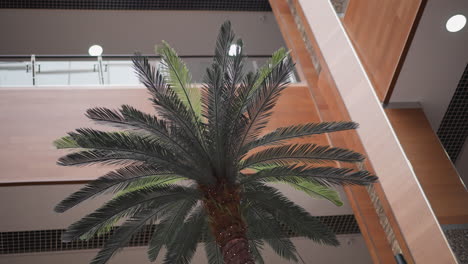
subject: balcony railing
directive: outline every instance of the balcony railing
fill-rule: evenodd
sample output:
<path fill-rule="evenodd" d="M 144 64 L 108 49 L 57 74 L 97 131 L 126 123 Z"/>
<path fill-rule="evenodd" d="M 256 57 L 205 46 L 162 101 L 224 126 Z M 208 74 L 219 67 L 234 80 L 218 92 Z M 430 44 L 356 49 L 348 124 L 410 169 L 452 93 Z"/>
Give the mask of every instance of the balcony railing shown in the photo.
<path fill-rule="evenodd" d="M 131 55 L 106 55 L 95 57 L 84 55 L 33 55 L 29 56 L 19 55 L 0 55 L 0 87 L 50 86 L 67 86 L 114 85 L 129 86 L 140 85 L 132 66 Z M 206 69 L 212 62 L 212 56 L 197 56 L 180 56 L 184 61 L 191 72 L 193 82 L 198 83 L 202 82 Z M 244 68 L 246 72 L 256 70 L 266 63 L 269 57 L 265 55 L 247 56 Z M 160 63 L 160 56 L 153 56 L 147 56 L 155 67 L 159 67 Z M 296 73 L 291 76 L 291 83 L 297 83 L 299 80 Z"/>

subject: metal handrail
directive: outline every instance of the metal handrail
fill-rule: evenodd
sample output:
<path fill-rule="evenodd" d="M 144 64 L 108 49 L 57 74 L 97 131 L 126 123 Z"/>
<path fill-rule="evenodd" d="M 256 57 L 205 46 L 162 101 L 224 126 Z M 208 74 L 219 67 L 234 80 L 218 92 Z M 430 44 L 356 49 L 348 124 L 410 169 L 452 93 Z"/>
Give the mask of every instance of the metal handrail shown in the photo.
<path fill-rule="evenodd" d="M 0 55 L 0 62 L 10 63 L 12 61 L 17 61 L 22 60 L 26 62 L 25 67 L 26 72 L 31 74 L 32 82 L 33 86 L 37 85 L 37 74 L 59 73 L 66 72 L 70 73 L 81 72 L 97 72 L 98 76 L 99 84 L 103 85 L 105 84 L 104 77 L 104 72 L 107 72 L 108 66 L 113 65 L 112 61 L 123 60 L 132 62 L 130 61 L 136 55 L 125 54 L 93 56 L 76 54 L 62 55 L 31 55 Z M 65 71 L 57 71 L 56 69 L 51 72 L 45 71 L 41 71 L 41 62 L 47 63 L 47 61 L 95 61 L 94 68 L 84 71 L 81 69 L 69 69 Z M 210 59 L 214 57 L 214 55 L 181 55 L 180 58 L 185 59 Z M 254 60 L 252 62 L 255 69 L 257 69 L 257 61 L 254 59 L 264 59 L 266 60 L 272 56 L 269 55 L 253 55 L 249 56 L 243 56 Z M 157 55 L 151 55 L 143 54 L 142 56 L 155 60 L 161 59 L 161 56 Z M 292 76 L 292 82 L 297 82 L 298 76 L 296 72 Z"/>

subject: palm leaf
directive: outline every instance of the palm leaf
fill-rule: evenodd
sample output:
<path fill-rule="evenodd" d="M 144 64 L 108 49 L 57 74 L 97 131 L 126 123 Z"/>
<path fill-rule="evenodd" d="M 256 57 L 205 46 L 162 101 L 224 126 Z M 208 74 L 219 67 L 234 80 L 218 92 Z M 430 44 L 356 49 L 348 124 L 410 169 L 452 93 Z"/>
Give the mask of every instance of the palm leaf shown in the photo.
<path fill-rule="evenodd" d="M 92 129 L 77 129 L 76 132 L 69 133 L 70 137 L 82 148 L 94 150 L 92 151 L 73 153 L 65 156 L 59 159 L 60 165 L 68 166 L 73 165 L 83 165 L 97 162 L 106 163 L 115 163 L 119 164 L 134 161 L 142 161 L 151 164 L 158 164 L 167 168 L 180 175 L 190 178 L 198 177 L 202 178 L 206 178 L 205 174 L 191 166 L 187 166 L 187 160 L 165 148 L 150 138 L 131 133 L 111 132 L 105 132 Z"/>
<path fill-rule="evenodd" d="M 137 213 L 150 208 L 155 211 L 168 203 L 173 203 L 180 200 L 193 199 L 197 199 L 199 193 L 194 189 L 180 186 L 166 185 L 152 186 L 119 196 L 113 199 L 97 210 L 71 225 L 63 235 L 62 241 L 71 241 L 84 235 L 88 236 L 98 231 L 111 223 L 115 223 L 115 220 L 134 215 Z"/>
<path fill-rule="evenodd" d="M 282 231 L 280 224 L 276 220 L 273 216 L 255 204 L 251 204 L 246 212 L 246 222 L 251 230 L 252 228 L 253 236 L 257 237 L 261 237 L 279 256 L 288 260 L 298 261 L 296 254 L 297 254 L 294 244 L 287 238 L 281 235 Z"/>
<path fill-rule="evenodd" d="M 119 111 L 101 107 L 88 109 L 86 114 L 88 118 L 100 123 L 128 130 L 140 132 L 145 136 L 149 136 L 152 140 L 156 140 L 160 144 L 174 151 L 185 154 L 188 157 L 193 156 L 193 149 L 187 141 L 187 137 L 177 132 L 177 128 L 170 126 L 167 122 L 156 117 L 156 116 L 144 113 L 128 105 L 122 105 Z"/>
<path fill-rule="evenodd" d="M 249 122 L 243 133 L 243 137 L 240 142 L 239 148 L 245 144 L 255 139 L 267 123 L 272 113 L 272 110 L 282 90 L 284 90 L 289 82 L 289 76 L 294 66 L 293 62 L 290 58 L 286 58 L 276 65 L 262 82 L 260 87 L 252 94 L 252 98 L 248 101 L 247 110 Z"/>
<path fill-rule="evenodd" d="M 191 87 L 191 74 L 183 61 L 178 56 L 174 49 L 171 48 L 168 43 L 163 41 L 161 45 L 157 47 L 157 52 L 162 56 L 161 65 L 162 72 L 166 77 L 166 83 L 168 83 L 170 88 L 177 94 L 180 99 L 193 114 L 195 118 L 201 116 L 200 93 L 198 89 Z"/>
<path fill-rule="evenodd" d="M 190 146 L 195 149 L 207 160 L 211 159 L 210 158 L 207 153 L 206 148 L 202 139 L 202 125 L 198 117 L 192 113 L 181 100 L 174 90 L 169 89 L 161 73 L 151 66 L 146 58 L 139 56 L 135 56 L 133 60 L 135 70 L 140 80 L 148 89 L 152 97 L 150 100 L 154 105 L 159 115 L 173 126 L 180 128 L 187 139 L 186 141 L 194 143 Z"/>
<path fill-rule="evenodd" d="M 133 65 L 134 70 L 139 80 L 144 86 L 148 88 L 149 92 L 155 97 L 159 94 L 164 94 L 168 88 L 168 84 L 166 82 L 164 77 L 159 70 L 152 66 L 146 57 L 142 57 L 140 53 L 136 53 L 132 59 Z"/>
<path fill-rule="evenodd" d="M 264 261 L 261 252 L 263 249 L 264 244 L 262 240 L 258 239 L 251 239 L 253 240 L 249 240 L 249 245 L 250 251 L 256 263 L 260 264 L 264 264 Z"/>
<path fill-rule="evenodd" d="M 278 128 L 271 132 L 243 146 L 241 154 L 245 154 L 250 150 L 257 147 L 273 144 L 281 144 L 286 140 L 319 134 L 327 133 L 346 130 L 352 129 L 356 129 L 358 126 L 358 124 L 353 122 L 324 122 L 320 123 L 310 123 Z"/>
<path fill-rule="evenodd" d="M 138 213 L 132 217 L 121 227 L 116 231 L 106 243 L 104 247 L 100 250 L 95 258 L 91 262 L 91 264 L 103 264 L 107 262 L 117 251 L 119 249 L 127 244 L 135 233 L 140 229 L 147 223 L 156 217 L 157 212 L 153 210 L 145 210 Z"/>
<path fill-rule="evenodd" d="M 53 144 L 57 149 L 76 149 L 81 147 L 78 144 L 72 137 L 68 136 L 64 136 L 54 141 Z"/>
<path fill-rule="evenodd" d="M 230 22 L 225 22 L 221 27 L 216 43 L 214 60 L 211 67 L 207 68 L 204 80 L 204 85 L 202 90 L 203 94 L 202 98 L 203 114 L 207 121 L 207 133 L 206 140 L 210 149 L 213 160 L 214 169 L 217 175 L 222 175 L 222 166 L 226 164 L 225 137 L 226 139 L 225 131 L 228 121 L 228 112 L 230 108 L 230 102 L 234 93 L 234 85 L 230 82 L 229 78 L 235 78 L 235 76 L 230 76 L 229 65 L 234 59 L 228 55 L 229 49 L 233 41 L 234 37 Z"/>
<path fill-rule="evenodd" d="M 198 242 L 202 235 L 204 227 L 207 223 L 206 222 L 206 215 L 203 209 L 199 207 L 185 222 L 173 236 L 172 242 L 167 246 L 168 250 L 165 258 L 164 263 L 169 264 L 186 264 L 190 263 L 196 250 Z"/>
<path fill-rule="evenodd" d="M 244 198 L 246 203 L 248 203 L 253 207 L 267 212 L 273 216 L 278 221 L 280 221 L 290 228 L 291 228 L 293 232 L 313 240 L 318 243 L 336 246 L 339 244 L 333 232 L 316 218 L 311 215 L 301 207 L 292 202 L 284 196 L 275 188 L 259 184 L 257 184 L 245 189 Z"/>
<path fill-rule="evenodd" d="M 196 203 L 198 199 L 194 197 L 191 199 L 187 199 L 179 201 L 177 203 L 164 217 L 158 227 L 154 232 L 149 243 L 148 254 L 150 261 L 155 261 L 163 245 L 169 243 L 173 240 L 179 229 L 182 224 L 183 224 L 186 217 L 190 212 Z"/>
<path fill-rule="evenodd" d="M 285 59 L 286 59 L 289 53 L 286 49 L 282 48 L 280 48 L 272 54 L 271 58 L 258 70 L 259 76 L 259 77 L 254 84 L 251 91 L 253 94 L 257 88 L 261 86 L 262 82 L 268 77 L 276 66 Z"/>
<path fill-rule="evenodd" d="M 143 154 L 137 154 L 129 152 L 116 152 L 109 150 L 86 150 L 69 154 L 62 157 L 57 161 L 57 164 L 63 166 L 82 166 L 95 164 L 114 165 L 140 165 L 144 163 L 157 163 L 157 160 L 153 159 L 153 158 Z"/>
<path fill-rule="evenodd" d="M 331 202 L 337 206 L 342 206 L 343 203 L 338 192 L 330 187 L 319 184 L 313 180 L 294 176 L 287 177 L 281 177 L 280 179 L 274 178 L 267 178 L 264 182 L 280 183 L 284 183 L 289 185 L 295 189 L 301 191 L 305 193 L 313 198 L 320 199 L 325 199 Z"/>
<path fill-rule="evenodd" d="M 324 186 L 337 185 L 366 185 L 375 182 L 378 178 L 366 171 L 361 171 L 353 172 L 353 170 L 349 168 L 321 167 L 315 167 L 311 168 L 304 166 L 288 165 L 290 166 L 276 166 L 273 165 L 269 166 L 262 166 L 260 170 L 256 173 L 243 177 L 240 181 L 241 184 L 256 181 L 265 181 L 263 180 L 273 178 L 279 181 L 285 177 L 297 177 L 312 180 Z"/>
<path fill-rule="evenodd" d="M 204 246 L 208 261 L 209 264 L 223 264 L 224 262 L 224 260 L 219 247 L 215 241 L 209 241 L 211 242 L 206 242 L 205 241 Z"/>
<path fill-rule="evenodd" d="M 276 147 L 272 147 L 258 152 L 245 159 L 241 164 L 241 169 L 252 167 L 259 165 L 269 165 L 286 166 L 292 163 L 312 163 L 310 162 L 320 163 L 333 161 L 348 162 L 353 163 L 362 162 L 365 158 L 362 154 L 346 149 L 327 146 L 319 146 L 315 144 L 291 144 L 293 145 L 288 145 Z"/>
<path fill-rule="evenodd" d="M 153 184 L 167 184 L 169 181 L 180 178 L 180 177 L 167 170 L 160 167 L 150 166 L 128 166 L 110 172 L 86 185 L 78 191 L 72 194 L 58 204 L 55 208 L 55 212 L 64 212 L 82 202 L 97 195 L 109 192 L 115 193 L 132 186 L 132 184 L 143 185 L 148 181 Z M 142 179 L 146 179 L 147 181 L 142 181 Z"/>

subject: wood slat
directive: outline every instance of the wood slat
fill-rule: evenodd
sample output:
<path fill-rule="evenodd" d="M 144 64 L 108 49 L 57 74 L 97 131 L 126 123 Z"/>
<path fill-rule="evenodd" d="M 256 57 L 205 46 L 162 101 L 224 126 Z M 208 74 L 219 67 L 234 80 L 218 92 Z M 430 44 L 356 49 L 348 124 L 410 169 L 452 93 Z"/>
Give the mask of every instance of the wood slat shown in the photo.
<path fill-rule="evenodd" d="M 463 184 L 457 172 L 446 153 L 437 136 L 432 129 L 422 109 L 386 109 L 387 115 L 407 156 L 411 163 L 421 185 L 438 219 L 441 224 L 464 224 L 468 223 L 468 193 Z"/>
<path fill-rule="evenodd" d="M 380 100 L 384 102 L 399 64 L 419 10 L 423 0 L 387 0 L 383 1 L 365 0 L 350 0 L 343 21 L 343 25 L 347 32 L 364 66 Z"/>

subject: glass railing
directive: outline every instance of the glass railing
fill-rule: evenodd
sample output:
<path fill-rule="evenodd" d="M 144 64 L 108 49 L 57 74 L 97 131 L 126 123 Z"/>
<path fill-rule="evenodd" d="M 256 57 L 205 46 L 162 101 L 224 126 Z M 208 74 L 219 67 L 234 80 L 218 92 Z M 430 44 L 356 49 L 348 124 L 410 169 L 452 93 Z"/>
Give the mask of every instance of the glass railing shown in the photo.
<path fill-rule="evenodd" d="M 0 87 L 48 86 L 81 86 L 104 85 L 114 85 L 131 86 L 140 85 L 132 66 L 131 56 L 127 55 L 94 57 L 86 56 L 60 56 L 56 55 L 38 56 L 0 56 Z M 184 61 L 191 72 L 193 82 L 198 83 L 202 83 L 206 68 L 212 63 L 212 57 L 208 56 L 181 56 Z M 244 66 L 245 71 L 255 71 L 267 62 L 269 56 L 251 56 L 246 58 Z M 159 67 L 161 59 L 157 56 L 148 56 L 151 62 L 155 67 Z M 299 81 L 297 73 L 291 76 L 291 82 L 295 83 Z"/>

